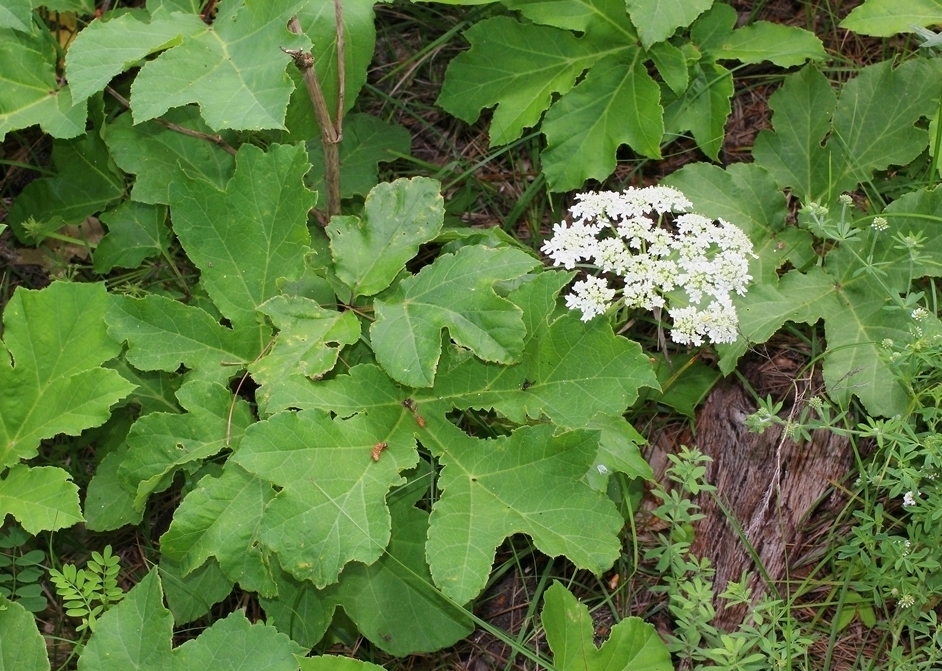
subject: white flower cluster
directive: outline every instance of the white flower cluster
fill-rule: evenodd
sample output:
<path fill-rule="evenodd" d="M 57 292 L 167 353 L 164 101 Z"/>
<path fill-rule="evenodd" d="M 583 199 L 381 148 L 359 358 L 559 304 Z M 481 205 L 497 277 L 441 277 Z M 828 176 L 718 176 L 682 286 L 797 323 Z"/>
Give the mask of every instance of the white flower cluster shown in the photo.
<path fill-rule="evenodd" d="M 624 306 L 651 309 L 666 307 L 669 300 L 685 304 L 667 308 L 674 325 L 670 337 L 677 343 L 699 345 L 707 339 L 715 343 L 733 342 L 737 335 L 738 317 L 731 300 L 732 293 L 744 294 L 749 280 L 748 259 L 752 254 L 752 244 L 740 229 L 722 220 L 715 221 L 689 211 L 693 204 L 679 191 L 669 187 L 653 186 L 639 189 L 631 187 L 622 192 L 591 192 L 577 196 L 577 203 L 569 210 L 573 222 L 556 224 L 551 238 L 541 248 L 556 265 L 571 269 L 583 261 L 611 279 L 616 277 Z M 605 278 L 591 275 L 574 284 L 572 292 L 566 299 L 568 308 L 581 310 L 584 322 L 605 312 L 619 292 Z M 669 213 L 676 215 L 665 223 L 664 216 Z"/>

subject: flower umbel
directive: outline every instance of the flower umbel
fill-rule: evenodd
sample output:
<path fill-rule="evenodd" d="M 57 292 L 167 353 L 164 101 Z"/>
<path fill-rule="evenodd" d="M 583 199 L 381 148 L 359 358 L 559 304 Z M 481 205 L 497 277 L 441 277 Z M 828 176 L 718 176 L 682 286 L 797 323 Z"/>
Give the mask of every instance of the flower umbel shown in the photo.
<path fill-rule="evenodd" d="M 570 212 L 572 224 L 555 224 L 552 237 L 541 248 L 556 265 L 571 269 L 581 262 L 601 273 L 576 282 L 566 302 L 569 309 L 579 309 L 585 322 L 605 312 L 619 293 L 624 306 L 651 309 L 666 307 L 674 325 L 670 338 L 678 343 L 700 345 L 706 340 L 716 343 L 733 342 L 737 335 L 738 316 L 732 302 L 732 293 L 743 295 L 751 278 L 748 272 L 748 259 L 752 254 L 752 244 L 741 230 L 722 219 L 714 220 L 689 211 L 693 204 L 680 192 L 670 187 L 653 186 L 640 189 L 630 187 L 622 192 L 592 192 L 580 194 Z"/>

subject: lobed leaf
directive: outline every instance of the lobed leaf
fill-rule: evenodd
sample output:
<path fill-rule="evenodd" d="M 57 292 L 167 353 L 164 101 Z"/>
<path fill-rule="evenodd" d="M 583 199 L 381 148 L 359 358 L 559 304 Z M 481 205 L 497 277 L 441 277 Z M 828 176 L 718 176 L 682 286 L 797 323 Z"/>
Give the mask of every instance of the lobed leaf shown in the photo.
<path fill-rule="evenodd" d="M 195 639 L 190 640 L 173 650 L 173 671 L 190 671 L 202 669 L 210 669 L 222 671 L 240 671 L 246 669 L 262 671 L 296 671 L 298 667 L 295 655 L 302 653 L 302 648 L 272 626 L 264 623 L 250 623 L 243 610 L 238 610 L 215 622 Z"/>
<path fill-rule="evenodd" d="M 114 671 L 129 669 L 164 671 L 172 668 L 171 638 L 172 634 L 172 618 L 169 611 L 163 606 L 159 578 L 156 570 L 151 570 L 127 595 L 121 603 L 102 615 L 79 660 L 78 667 L 81 671 Z"/>
<path fill-rule="evenodd" d="M 136 202 L 170 205 L 170 182 L 191 177 L 207 182 L 223 191 L 235 168 L 235 159 L 218 145 L 171 129 L 155 121 L 133 125 L 129 114 L 124 113 L 106 126 L 104 137 L 115 163 L 124 171 L 136 176 L 131 195 Z M 196 132 L 209 133 L 210 129 L 201 120 L 197 109 L 192 105 L 168 111 L 162 118 L 166 121 Z M 223 131 L 219 137 L 230 144 L 235 142 L 234 133 Z"/>
<path fill-rule="evenodd" d="M 434 239 L 443 224 L 445 212 L 440 183 L 432 179 L 417 177 L 378 185 L 368 194 L 361 216 L 334 216 L 327 227 L 336 275 L 352 289 L 352 297 L 375 295 L 387 288 L 416 254 L 420 245 Z"/>
<path fill-rule="evenodd" d="M 638 344 L 613 334 L 610 325 L 602 319 L 583 324 L 576 313 L 569 313 L 559 318 L 528 341 L 520 365 L 504 366 L 483 362 L 454 347 L 447 349 L 434 387 L 417 392 L 414 397 L 428 413 L 447 413 L 453 408 L 495 409 L 515 423 L 521 424 L 547 416 L 559 427 L 581 428 L 597 414 L 620 415 L 635 401 L 641 386 L 658 387 L 648 358 Z"/>
<path fill-rule="evenodd" d="M 547 112 L 543 127 L 548 146 L 542 155 L 544 173 L 552 190 L 563 191 L 581 188 L 587 178 L 604 179 L 615 169 L 615 152 L 621 144 L 627 144 L 638 153 L 653 158 L 660 158 L 660 142 L 664 133 L 663 110 L 660 104 L 660 90 L 643 65 L 642 51 L 636 50 L 623 56 L 607 58 L 595 64 L 582 81 Z"/>
<path fill-rule="evenodd" d="M 54 531 L 72 526 L 83 520 L 79 503 L 78 488 L 71 480 L 71 476 L 66 470 L 56 467 L 30 467 L 23 464 L 15 464 L 0 479 L 0 525 L 8 514 L 17 519 L 25 530 L 34 535 L 44 531 Z"/>
<path fill-rule="evenodd" d="M 830 128 L 830 118 L 837 104 L 837 97 L 827 80 L 814 66 L 810 65 L 785 79 L 784 85 L 769 98 L 769 105 L 773 112 L 772 120 L 774 131 L 762 130 L 757 137 L 753 150 L 755 162 L 771 174 L 780 188 L 789 187 L 805 202 L 824 198 L 828 201 L 838 186 L 831 178 L 835 168 L 830 149 L 821 145 Z"/>
<path fill-rule="evenodd" d="M 341 605 L 363 635 L 384 651 L 397 656 L 436 651 L 454 644 L 471 633 L 473 627 L 469 618 L 439 595 L 433 586 L 425 558 L 425 545 L 428 528 L 428 514 L 410 506 L 397 515 L 393 507 L 393 533 L 386 553 L 370 567 L 356 562 L 345 569 L 337 589 Z"/>
<path fill-rule="evenodd" d="M 171 183 L 170 192 L 173 227 L 188 256 L 201 269 L 201 281 L 217 307 L 231 322 L 234 328 L 258 328 L 256 311 L 263 302 L 280 293 L 277 284 L 279 278 L 297 279 L 304 270 L 304 253 L 311 240 L 307 225 L 307 216 L 317 197 L 303 187 L 303 177 L 309 168 L 302 146 L 271 145 L 266 152 L 250 144 L 243 144 L 238 153 L 235 172 L 223 192 L 205 181 L 189 178 Z"/>
<path fill-rule="evenodd" d="M 302 297 L 276 296 L 262 305 L 259 311 L 269 316 L 279 332 L 268 354 L 249 366 L 254 381 L 263 386 L 255 392 L 261 412 L 270 412 L 269 397 L 278 395 L 281 388 L 292 385 L 295 377 L 318 379 L 334 367 L 343 346 L 356 343 L 361 335 L 359 322 L 353 312 L 341 312 L 321 308 L 315 301 Z"/>
<path fill-rule="evenodd" d="M 100 216 L 98 220 L 107 225 L 108 231 L 96 247 L 94 258 L 94 269 L 96 273 L 104 275 L 110 272 L 114 267 L 129 268 L 137 268 L 146 258 L 168 254 L 170 243 L 170 230 L 166 223 L 167 215 L 167 207 L 153 206 L 133 201 L 126 201 L 116 208 Z"/>
<path fill-rule="evenodd" d="M 442 255 L 416 275 L 401 281 L 393 294 L 374 303 L 376 319 L 371 328 L 372 345 L 378 362 L 394 380 L 413 387 L 432 386 L 442 346 L 441 330 L 447 328 L 451 337 L 458 345 L 469 349 L 482 359 L 504 363 L 519 361 L 525 331 L 519 307 L 494 293 L 493 286 L 496 282 L 515 279 L 537 266 L 538 261 L 524 252 L 513 249 L 494 249 L 473 246 L 461 248 L 457 253 Z"/>
<path fill-rule="evenodd" d="M 118 470 L 118 475 L 126 487 L 136 492 L 133 504 L 136 509 L 142 510 L 150 494 L 161 491 L 170 486 L 174 473 L 181 469 L 193 472 L 205 461 L 225 449 L 237 450 L 245 430 L 253 421 L 251 410 L 244 400 L 233 396 L 229 389 L 219 384 L 198 380 L 192 380 L 183 385 L 177 393 L 180 405 L 188 411 L 183 414 L 156 412 L 141 417 L 132 427 L 127 437 L 128 450 Z"/>
<path fill-rule="evenodd" d="M 53 146 L 52 159 L 58 171 L 55 176 L 40 178 L 27 185 L 16 199 L 9 215 L 8 222 L 22 241 L 27 241 L 23 225 L 29 218 L 41 223 L 60 216 L 65 223 L 78 225 L 88 216 L 104 210 L 124 195 L 124 180 L 112 167 L 106 147 L 97 134 L 92 132 L 78 139 L 56 141 Z"/>
<path fill-rule="evenodd" d="M 564 555 L 577 566 L 598 573 L 611 565 L 621 549 L 618 534 L 624 522 L 609 498 L 589 487 L 583 479 L 598 451 L 598 433 L 582 430 L 554 434 L 554 427 L 545 424 L 517 428 L 510 436 L 489 440 L 472 439 L 445 419 L 429 418 L 424 443 L 434 449 L 442 466 L 438 484 L 442 497 L 433 505 L 428 536 L 427 554 L 432 576 L 443 593 L 458 603 L 466 603 L 484 588 L 498 545 L 513 532 L 530 534 L 537 549 L 550 556 Z"/>
<path fill-rule="evenodd" d="M 119 347 L 107 335 L 103 321 L 108 299 L 103 284 L 74 284 L 58 282 L 41 291 L 16 290 L 6 307 L 3 316 L 6 356 L 0 357 L 0 469 L 36 455 L 41 440 L 60 434 L 77 435 L 84 429 L 102 424 L 110 417 L 110 407 L 129 393 L 134 387 L 114 371 L 101 368 L 101 364 L 119 354 Z"/>
<path fill-rule="evenodd" d="M 790 187 L 806 202 L 813 200 L 832 200 L 835 195 L 871 178 L 874 171 L 884 169 L 892 164 L 906 164 L 927 147 L 927 132 L 915 125 L 918 120 L 936 112 L 932 89 L 917 83 L 935 78 L 936 64 L 922 59 L 905 62 L 894 70 L 888 61 L 863 68 L 856 77 L 845 85 L 838 102 L 826 79 L 810 66 L 787 78 L 784 86 L 770 98 L 775 132 L 761 131 L 755 143 L 754 154 L 757 163 L 768 170 L 782 188 Z M 826 146 L 821 144 L 828 133 Z"/>
<path fill-rule="evenodd" d="M 633 23 L 637 29 L 643 45 L 647 49 L 657 42 L 661 42 L 672 36 L 677 28 L 688 26 L 703 12 L 712 6 L 714 0 L 671 0 L 655 2 L 649 2 L 645 0 L 625 0 L 625 5 Z"/>
<path fill-rule="evenodd" d="M 258 331 L 244 329 L 229 329 L 221 325 L 205 311 L 152 293 L 143 299 L 113 295 L 105 318 L 109 335 L 119 342 L 127 341 L 128 349 L 125 355 L 128 361 L 139 369 L 173 372 L 184 366 L 194 371 L 193 377 L 224 382 L 237 373 L 240 368 L 256 358 L 262 346 L 258 343 Z"/>
<path fill-rule="evenodd" d="M 0 23 L 5 17 L 9 28 L 0 26 L 0 78 L 4 83 L 3 97 L 0 101 L 0 142 L 11 131 L 39 124 L 42 130 L 57 138 L 67 139 L 81 135 L 85 132 L 87 105 L 83 102 L 73 105 L 72 95 L 68 86 L 60 86 L 57 81 L 55 68 L 56 54 L 49 44 L 38 35 L 21 33 L 16 30 L 31 31 L 31 9 L 24 14 L 21 7 L 10 6 L 6 17 L 2 15 L 9 3 L 0 8 Z M 27 23 L 21 27 L 17 25 L 23 17 Z"/>
<path fill-rule="evenodd" d="M 206 31 L 207 27 L 197 15 L 160 10 L 154 12 L 148 21 L 143 21 L 135 14 L 127 13 L 106 21 L 96 20 L 80 31 L 70 46 L 66 58 L 66 74 L 70 84 L 74 101 L 78 102 L 103 89 L 116 75 L 136 65 L 148 55 L 179 45 L 186 38 L 192 38 Z"/>
<path fill-rule="evenodd" d="M 216 622 L 197 637 L 172 650 L 173 620 L 170 613 L 163 605 L 161 583 L 158 571 L 154 568 L 130 591 L 125 599 L 100 617 L 95 630 L 79 659 L 79 671 L 123 671 L 127 669 L 189 671 L 193 669 L 212 669 L 222 671 L 235 671 L 248 668 L 275 671 L 293 671 L 298 668 L 294 656 L 303 650 L 269 625 L 249 623 L 243 611 L 237 611 Z"/>
<path fill-rule="evenodd" d="M 306 37 L 294 35 L 287 30 L 287 22 L 304 4 L 302 0 L 273 0 L 262 4 L 244 1 L 222 4 L 211 27 L 205 26 L 142 67 L 131 88 L 131 106 L 135 124 L 158 117 L 171 108 L 198 102 L 205 122 L 216 131 L 225 128 L 247 130 L 282 128 L 290 94 L 294 86 L 285 70 L 291 59 L 280 48 L 307 48 L 310 44 Z"/>
<path fill-rule="evenodd" d="M 374 422 L 384 421 L 390 429 L 399 421 L 399 410 L 403 407 L 402 403 L 409 397 L 409 391 L 401 388 L 378 366 L 370 364 L 359 364 L 349 369 L 348 374 L 315 383 L 297 376 L 290 378 L 286 384 L 281 385 L 269 401 L 269 407 L 308 409 L 320 409 L 334 413 L 341 417 L 349 417 L 355 414 L 376 415 Z"/>
<path fill-rule="evenodd" d="M 597 671 L 639 669 L 647 671 L 669 671 L 673 669 L 670 653 L 653 626 L 636 617 L 628 617 L 612 627 L 608 639 L 597 649 L 594 642 L 594 624 L 587 607 L 579 602 L 562 584 L 555 582 L 545 593 L 541 618 L 548 645 L 554 654 L 554 662 L 559 671 Z"/>
<path fill-rule="evenodd" d="M 260 541 L 277 553 L 282 567 L 298 579 L 309 580 L 319 587 L 335 582 L 344 565 L 354 560 L 370 564 L 378 558 L 389 541 L 390 520 L 384 497 L 390 488 L 402 482 L 399 472 L 414 466 L 418 458 L 410 425 L 405 420 L 406 410 L 402 406 L 392 411 L 401 417 L 388 431 L 388 421 L 371 421 L 357 415 L 345 421 L 320 411 L 283 412 L 251 426 L 231 461 L 279 488 L 279 492 L 266 507 L 260 525 Z M 373 459 L 374 449 L 380 442 L 388 445 Z"/>
<path fill-rule="evenodd" d="M 425 543 L 428 526 L 428 514 L 414 507 L 416 496 L 422 494 L 422 488 L 416 488 L 413 495 L 401 496 L 408 486 L 392 494 L 390 508 L 392 524 L 390 541 L 382 557 L 369 566 L 354 561 L 344 568 L 338 583 L 316 591 L 310 583 L 299 583 L 288 577 L 279 582 L 278 599 L 261 601 L 266 614 L 276 626 L 292 635 L 301 645 L 312 646 L 320 640 L 331 621 L 335 608 L 341 605 L 363 635 L 380 649 L 397 656 L 434 651 L 453 644 L 471 632 L 470 620 L 464 613 L 441 597 L 432 584 L 425 558 Z"/>
<path fill-rule="evenodd" d="M 215 556 L 228 579 L 239 583 L 245 589 L 270 597 L 277 593 L 269 564 L 268 552 L 257 545 L 258 533 L 264 509 L 275 495 L 270 484 L 238 467 L 230 459 L 219 477 L 207 476 L 201 479 L 195 489 L 188 493 L 175 512 L 171 526 L 160 539 L 162 555 L 180 564 L 180 572 L 185 576 L 199 568 L 209 557 Z"/>
<path fill-rule="evenodd" d="M 927 147 L 928 139 L 926 130 L 915 125 L 920 118 L 933 116 L 938 110 L 938 93 L 930 86 L 926 86 L 925 82 L 937 80 L 942 72 L 937 62 L 914 58 L 894 69 L 892 61 L 885 61 L 862 69 L 856 77 L 844 86 L 832 118 L 832 131 L 827 147 L 834 147 L 834 154 L 841 157 L 838 183 L 852 185 L 869 180 L 874 170 L 882 170 L 892 164 L 905 165 L 917 157 Z"/>
<path fill-rule="evenodd" d="M 691 67 L 691 77 L 689 85 L 682 95 L 665 107 L 664 114 L 664 123 L 671 133 L 687 130 L 691 131 L 698 145 L 705 154 L 713 160 L 717 160 L 725 137 L 725 125 L 731 111 L 731 100 L 733 93 L 733 80 L 730 71 L 714 62 L 703 60 Z"/>
<path fill-rule="evenodd" d="M 827 57 L 821 40 L 813 33 L 797 27 L 762 21 L 757 21 L 732 32 L 712 54 L 716 59 L 735 59 L 747 64 L 769 61 L 778 66 L 787 68 L 801 64 L 808 60 L 823 60 Z"/>
<path fill-rule="evenodd" d="M 23 605 L 0 594 L 0 629 L 3 633 L 3 638 L 0 642 L 0 669 L 15 669 L 19 671 L 49 671 L 50 665 L 45 641 L 38 629 L 33 614 L 26 610 Z"/>
<path fill-rule="evenodd" d="M 674 94 L 681 95 L 688 89 L 688 67 L 686 54 L 680 48 L 676 47 L 669 42 L 657 42 L 647 49 L 647 54 L 651 59 L 661 77 Z"/>
<path fill-rule="evenodd" d="M 472 48 L 451 60 L 437 104 L 450 113 L 470 123 L 477 119 L 482 108 L 497 105 L 490 124 L 490 145 L 495 146 L 505 144 L 519 137 L 525 128 L 535 126 L 551 103 L 553 96 L 567 93 L 583 71 L 600 57 L 595 53 L 586 51 L 570 32 L 548 27 L 522 24 L 508 17 L 494 17 L 475 24 L 464 33 Z"/>

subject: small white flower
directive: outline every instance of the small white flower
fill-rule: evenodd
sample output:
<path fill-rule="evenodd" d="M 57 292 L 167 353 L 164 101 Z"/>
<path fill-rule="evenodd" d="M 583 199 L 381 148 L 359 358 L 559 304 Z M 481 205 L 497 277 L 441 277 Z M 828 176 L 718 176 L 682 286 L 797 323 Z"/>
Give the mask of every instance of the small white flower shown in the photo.
<path fill-rule="evenodd" d="M 915 498 L 918 492 L 909 491 L 904 494 L 903 501 L 903 507 L 911 507 L 917 504 L 916 498 Z"/>
<path fill-rule="evenodd" d="M 706 338 L 715 343 L 731 343 L 736 341 L 737 335 L 738 317 L 734 308 L 731 304 L 714 301 L 704 310 L 699 310 L 693 306 L 677 309 L 671 309 L 669 313 L 674 323 L 670 336 L 673 341 L 682 344 L 701 345 Z"/>
<path fill-rule="evenodd" d="M 871 225 L 873 229 L 879 232 L 886 231 L 889 227 L 887 219 L 881 216 L 876 216 L 873 220 Z"/>
<path fill-rule="evenodd" d="M 898 602 L 898 606 L 903 609 L 909 608 L 914 605 L 915 599 L 913 595 L 909 594 L 905 594 L 900 598 Z"/>
<path fill-rule="evenodd" d="M 842 205 L 847 206 L 851 206 L 853 203 L 852 197 L 849 194 L 846 193 L 839 195 L 838 200 Z"/>
<path fill-rule="evenodd" d="M 687 305 L 668 309 L 675 326 L 670 337 L 677 342 L 699 345 L 706 339 L 716 343 L 736 341 L 738 317 L 732 303 L 732 294 L 744 295 L 751 278 L 748 272 L 749 257 L 753 256 L 751 240 L 740 229 L 721 219 L 715 220 L 688 211 L 693 205 L 680 191 L 669 187 L 654 186 L 641 189 L 630 187 L 621 193 L 609 191 L 579 194 L 570 212 L 573 224 L 555 224 L 552 238 L 544 243 L 542 249 L 556 265 L 571 269 L 584 262 L 619 282 L 622 302 L 627 307 L 653 310 L 667 306 L 669 293 L 683 288 Z M 586 321 L 606 310 L 617 293 L 604 279 L 593 277 L 576 283 L 566 301 L 569 308 L 581 310 Z M 662 217 L 673 212 L 672 228 L 662 226 Z"/>
<path fill-rule="evenodd" d="M 911 315 L 912 319 L 916 321 L 920 321 L 924 320 L 929 316 L 929 312 L 925 308 L 921 307 L 918 307 L 912 311 Z"/>
<path fill-rule="evenodd" d="M 569 227 L 561 224 L 554 225 L 554 236 L 542 245 L 542 250 L 557 264 L 571 270 L 579 261 L 591 259 L 598 243 L 596 237 L 600 231 L 600 227 L 592 226 L 586 226 L 580 223 L 575 223 Z"/>
<path fill-rule="evenodd" d="M 582 280 L 577 282 L 572 286 L 573 293 L 566 297 L 567 308 L 580 310 L 583 314 L 582 321 L 588 321 L 594 317 L 605 312 L 615 295 L 615 290 L 610 288 L 604 280 L 597 277 L 589 276 Z"/>

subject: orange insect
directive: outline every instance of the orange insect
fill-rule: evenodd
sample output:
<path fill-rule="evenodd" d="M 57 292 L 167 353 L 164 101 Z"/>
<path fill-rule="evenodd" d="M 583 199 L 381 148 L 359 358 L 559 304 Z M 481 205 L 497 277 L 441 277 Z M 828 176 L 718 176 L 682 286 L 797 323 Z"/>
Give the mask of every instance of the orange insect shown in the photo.
<path fill-rule="evenodd" d="M 378 443 L 374 446 L 372 450 L 371 457 L 374 462 L 378 462 L 381 454 L 388 446 L 387 442 L 383 441 Z"/>
<path fill-rule="evenodd" d="M 417 412 L 417 403 L 411 398 L 406 398 L 401 404 L 412 413 L 419 427 L 424 429 L 426 426 L 426 419 Z"/>

